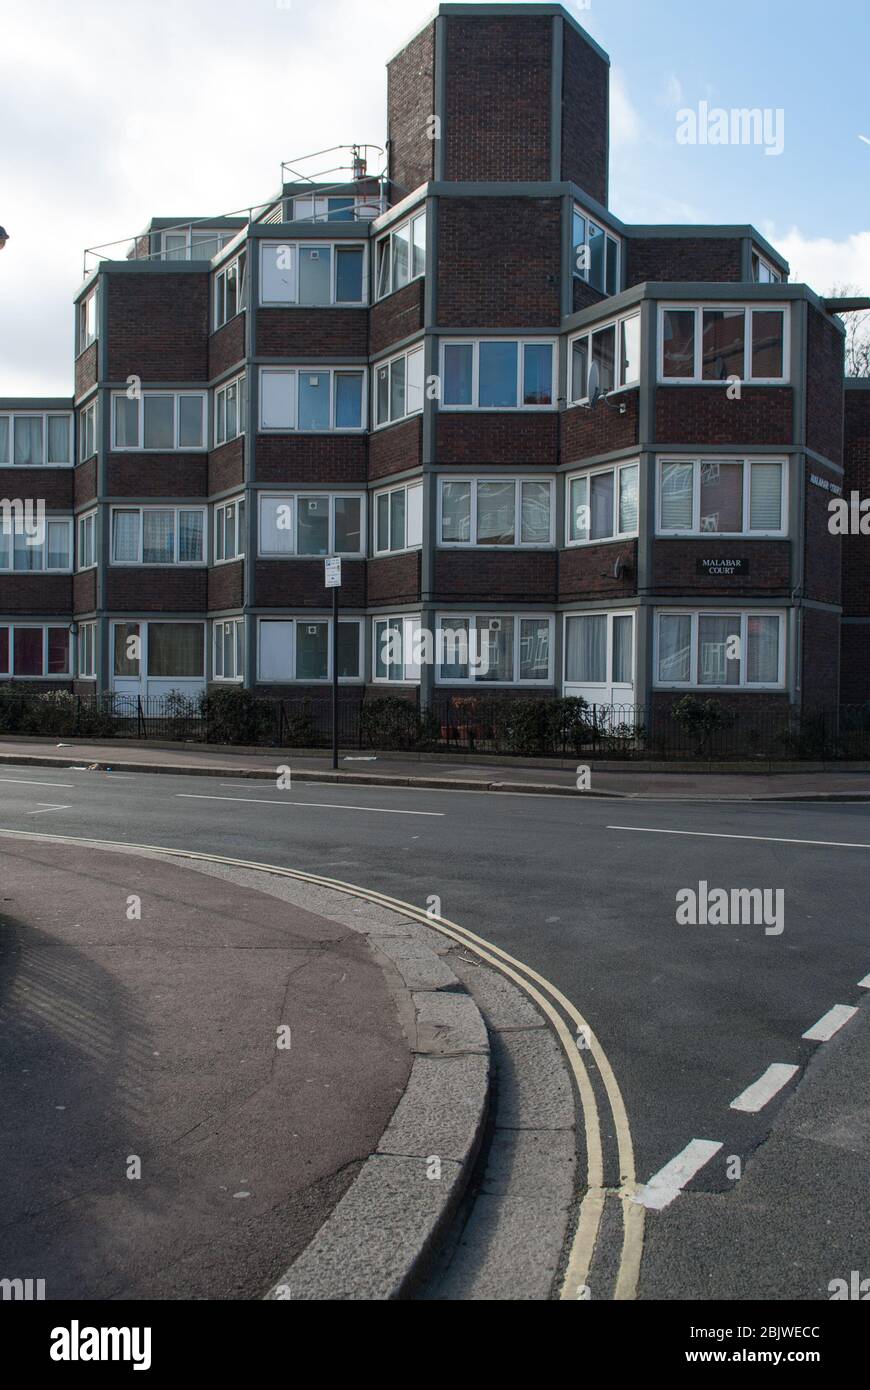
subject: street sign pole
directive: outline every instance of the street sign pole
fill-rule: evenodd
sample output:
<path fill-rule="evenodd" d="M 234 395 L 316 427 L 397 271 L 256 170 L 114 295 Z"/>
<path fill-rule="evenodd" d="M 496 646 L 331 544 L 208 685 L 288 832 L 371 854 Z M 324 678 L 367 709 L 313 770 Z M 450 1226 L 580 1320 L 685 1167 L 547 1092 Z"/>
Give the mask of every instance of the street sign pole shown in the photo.
<path fill-rule="evenodd" d="M 339 591 L 341 584 L 341 557 L 325 558 L 325 587 L 332 590 L 332 763 L 333 769 L 338 770 L 338 639 Z"/>

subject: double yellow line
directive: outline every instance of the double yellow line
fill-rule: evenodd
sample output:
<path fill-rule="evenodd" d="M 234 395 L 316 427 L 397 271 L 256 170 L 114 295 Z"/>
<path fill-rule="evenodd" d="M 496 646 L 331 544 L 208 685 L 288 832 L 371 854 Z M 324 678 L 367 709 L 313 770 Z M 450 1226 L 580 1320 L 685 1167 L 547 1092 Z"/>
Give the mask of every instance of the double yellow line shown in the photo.
<path fill-rule="evenodd" d="M 587 1298 L 589 1276 L 607 1196 L 611 1193 L 619 1198 L 622 1217 L 622 1245 L 614 1296 L 618 1301 L 636 1298 L 643 1247 L 645 1207 L 632 1201 L 637 1187 L 632 1138 L 626 1108 L 612 1068 L 602 1046 L 581 1014 L 555 985 L 499 947 L 445 917 L 430 914 L 412 903 L 363 887 L 308 872 L 225 856 L 165 847 L 1 829 L 0 837 L 88 846 L 125 852 L 144 852 L 235 867 L 302 881 L 374 903 L 421 923 L 465 947 L 516 984 L 548 1019 L 562 1046 L 579 1098 L 584 1122 L 587 1162 L 586 1187 L 560 1293 L 560 1300 Z M 618 1189 L 606 1189 L 598 1105 L 590 1074 L 583 1058 L 584 1051 L 591 1054 L 608 1097 L 617 1143 L 620 1178 Z M 573 1037 L 566 1018 L 576 1031 Z"/>

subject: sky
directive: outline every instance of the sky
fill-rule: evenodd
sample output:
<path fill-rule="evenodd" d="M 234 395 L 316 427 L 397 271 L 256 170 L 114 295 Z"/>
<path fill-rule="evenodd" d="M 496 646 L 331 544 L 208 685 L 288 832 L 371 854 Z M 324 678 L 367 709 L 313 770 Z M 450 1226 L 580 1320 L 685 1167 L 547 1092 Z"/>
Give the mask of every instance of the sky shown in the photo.
<path fill-rule="evenodd" d="M 0 0 L 0 221 L 11 237 L 0 257 L 0 396 L 69 394 L 72 386 L 74 294 L 81 282 L 83 248 L 132 236 L 151 216 L 226 214 L 266 200 L 279 188 L 281 163 L 341 143 L 385 144 L 386 61 L 436 8 L 429 0 L 149 0 L 147 4 L 120 4 L 113 0 Z M 870 0 L 731 0 L 723 5 L 684 0 L 577 0 L 567 7 L 611 57 L 611 208 L 625 222 L 752 223 L 790 260 L 792 274 L 823 294 L 845 284 L 870 295 Z M 711 108 L 759 108 L 782 113 L 783 153 L 768 156 L 763 145 L 680 144 L 677 130 L 703 101 Z"/>

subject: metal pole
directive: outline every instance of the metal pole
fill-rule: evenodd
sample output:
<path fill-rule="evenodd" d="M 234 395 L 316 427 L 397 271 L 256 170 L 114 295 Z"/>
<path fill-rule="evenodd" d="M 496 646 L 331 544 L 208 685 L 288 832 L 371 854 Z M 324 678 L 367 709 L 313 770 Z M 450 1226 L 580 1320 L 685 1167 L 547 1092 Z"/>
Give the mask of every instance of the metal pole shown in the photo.
<path fill-rule="evenodd" d="M 339 590 L 337 586 L 332 589 L 333 599 L 332 630 L 332 766 L 334 770 L 338 770 L 338 604 Z"/>

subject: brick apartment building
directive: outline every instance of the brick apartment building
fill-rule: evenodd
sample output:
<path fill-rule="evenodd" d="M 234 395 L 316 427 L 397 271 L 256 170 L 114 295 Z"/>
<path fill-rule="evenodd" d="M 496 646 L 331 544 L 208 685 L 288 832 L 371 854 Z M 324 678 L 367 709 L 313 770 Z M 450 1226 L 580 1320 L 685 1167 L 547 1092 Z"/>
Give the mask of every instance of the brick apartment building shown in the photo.
<path fill-rule="evenodd" d="M 338 666 L 346 698 L 394 691 L 428 704 L 437 692 L 579 693 L 593 702 L 666 706 L 690 689 L 756 709 L 870 699 L 870 607 L 863 539 L 830 534 L 830 497 L 855 489 L 870 497 L 870 383 L 844 382 L 844 331 L 831 303 L 788 279 L 788 264 L 751 226 L 625 226 L 608 209 L 608 58 L 560 5 L 444 5 L 389 62 L 387 177 L 327 186 L 291 182 L 249 218 L 155 217 L 124 259 L 99 259 L 76 296 L 74 399 L 0 399 L 0 493 L 45 502 L 44 544 L 0 534 L 0 676 L 36 686 L 155 695 L 235 682 L 266 693 L 321 693 L 331 675 L 330 597 L 324 586 L 324 555 L 343 556 Z M 417 629 L 487 634 L 489 669 L 477 673 L 455 655 L 416 666 L 413 639 Z"/>

